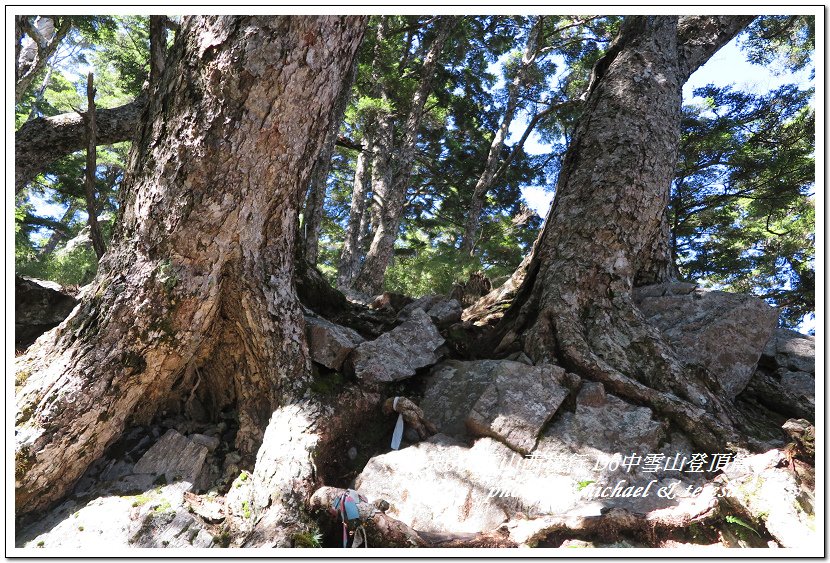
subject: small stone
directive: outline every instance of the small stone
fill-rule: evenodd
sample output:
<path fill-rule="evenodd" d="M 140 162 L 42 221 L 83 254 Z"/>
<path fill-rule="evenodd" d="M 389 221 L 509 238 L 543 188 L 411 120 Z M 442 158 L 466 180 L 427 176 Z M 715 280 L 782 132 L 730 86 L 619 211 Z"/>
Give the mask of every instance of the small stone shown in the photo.
<path fill-rule="evenodd" d="M 223 478 L 227 481 L 235 476 L 240 473 L 240 468 L 235 464 L 231 463 L 226 465 L 224 471 Z"/>
<path fill-rule="evenodd" d="M 607 401 L 604 387 L 601 383 L 585 381 L 577 397 L 577 404 L 592 407 L 601 407 L 605 405 Z"/>
<path fill-rule="evenodd" d="M 353 446 L 347 451 L 347 456 L 348 456 L 350 460 L 354 461 L 357 457 L 358 453 L 357 449 Z"/>
<path fill-rule="evenodd" d="M 205 446 L 209 452 L 214 452 L 219 445 L 220 441 L 218 437 L 213 437 L 202 434 L 193 434 L 188 437 L 193 441 L 198 444 Z"/>
<path fill-rule="evenodd" d="M 521 352 L 516 352 L 506 357 L 506 359 L 519 362 L 528 365 L 534 365 L 534 363 L 525 353 L 520 351 Z"/>
<path fill-rule="evenodd" d="M 462 313 L 463 309 L 460 302 L 455 299 L 441 300 L 428 309 L 427 313 L 436 325 L 443 328 L 461 320 Z"/>
<path fill-rule="evenodd" d="M 225 465 L 232 464 L 230 463 L 236 464 L 241 461 L 242 457 L 237 451 L 231 451 L 226 454 L 224 462 Z"/>

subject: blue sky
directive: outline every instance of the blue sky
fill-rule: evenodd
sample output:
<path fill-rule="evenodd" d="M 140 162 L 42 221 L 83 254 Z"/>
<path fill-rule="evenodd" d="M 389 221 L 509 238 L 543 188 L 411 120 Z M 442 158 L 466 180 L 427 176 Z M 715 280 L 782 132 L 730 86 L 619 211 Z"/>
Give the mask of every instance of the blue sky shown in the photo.
<path fill-rule="evenodd" d="M 720 50 L 703 66 L 694 73 L 683 88 L 684 103 L 694 101 L 693 91 L 708 84 L 719 86 L 733 85 L 738 88 L 760 94 L 766 93 L 786 83 L 799 83 L 803 88 L 814 84 L 809 78 L 809 68 L 795 74 L 787 73 L 776 76 L 768 67 L 749 63 L 739 47 L 738 37 Z M 546 216 L 553 194 L 549 187 L 536 185 L 523 187 L 522 194 L 527 205 L 543 218 Z M 535 133 L 530 135 L 525 145 L 525 150 L 531 154 L 545 154 L 550 152 L 550 146 L 539 143 L 539 136 Z M 519 138 L 527 124 L 527 118 L 523 117 L 514 121 L 510 129 L 511 136 L 508 142 L 513 142 Z"/>

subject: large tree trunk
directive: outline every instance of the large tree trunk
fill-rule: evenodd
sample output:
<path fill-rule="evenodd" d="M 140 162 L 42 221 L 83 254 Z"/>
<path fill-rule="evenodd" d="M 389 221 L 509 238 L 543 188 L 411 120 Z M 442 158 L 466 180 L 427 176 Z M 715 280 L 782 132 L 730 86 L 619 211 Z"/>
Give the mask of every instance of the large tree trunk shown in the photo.
<path fill-rule="evenodd" d="M 520 91 L 525 82 L 528 71 L 534 63 L 538 53 L 543 17 L 537 17 L 529 31 L 522 57 L 521 65 L 514 78 L 507 86 L 507 99 L 502 120 L 492 139 L 485 166 L 475 185 L 470 201 L 470 205 L 460 248 L 462 252 L 469 254 L 473 253 L 485 196 L 492 186 L 510 126 L 518 108 Z"/>
<path fill-rule="evenodd" d="M 394 153 L 397 157 L 392 159 L 392 125 L 390 116 L 384 115 L 379 121 L 372 168 L 373 172 L 373 219 L 374 235 L 361 270 L 355 282 L 355 288 L 369 294 L 376 294 L 382 289 L 385 272 L 391 260 L 401 221 L 415 153 L 417 138 L 424 111 L 425 104 L 431 90 L 436 65 L 454 23 L 454 17 L 441 17 L 436 24 L 436 34 L 425 57 L 421 68 L 420 81 L 404 126 L 402 141 Z M 374 180 L 376 172 L 380 181 L 375 185 Z"/>
<path fill-rule="evenodd" d="M 681 88 L 688 76 L 753 18 L 749 17 L 688 17 L 679 22 L 676 16 L 627 17 L 619 36 L 595 69 L 585 109 L 562 165 L 556 195 L 515 302 L 497 331 L 501 350 L 520 346 L 537 361 L 556 359 L 587 378 L 602 381 L 611 391 L 640 403 L 646 403 L 673 420 L 705 449 L 715 450 L 737 441 L 734 409 L 717 395 L 717 384 L 704 372 L 693 374 L 682 365 L 656 329 L 650 326 L 631 299 L 635 280 L 651 261 L 665 233 L 661 228 L 675 168 L 680 126 Z"/>
<path fill-rule="evenodd" d="M 365 25 L 363 17 L 245 17 L 213 16 L 186 18 L 171 51 L 157 97 L 152 100 L 131 153 L 129 171 L 123 186 L 122 221 L 95 280 L 72 315 L 19 358 L 16 372 L 28 380 L 17 396 L 16 485 L 15 505 L 20 512 L 34 511 L 60 498 L 128 424 L 150 420 L 158 410 L 185 410 L 196 380 L 200 381 L 193 399 L 218 410 L 233 405 L 240 415 L 236 446 L 252 458 L 274 409 L 299 397 L 307 386 L 307 363 L 302 317 L 293 289 L 295 227 L 300 199 L 330 123 L 331 108 L 347 77 Z"/>

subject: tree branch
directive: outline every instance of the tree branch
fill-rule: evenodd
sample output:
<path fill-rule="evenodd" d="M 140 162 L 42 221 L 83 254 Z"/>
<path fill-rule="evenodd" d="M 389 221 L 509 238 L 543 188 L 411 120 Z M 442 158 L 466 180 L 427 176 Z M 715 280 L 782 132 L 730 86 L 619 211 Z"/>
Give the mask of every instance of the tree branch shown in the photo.
<path fill-rule="evenodd" d="M 97 135 L 95 93 L 93 73 L 89 72 L 87 80 L 87 90 L 88 106 L 85 118 L 87 146 L 85 181 L 85 195 L 91 241 L 98 260 L 102 257 L 106 250 L 105 244 L 97 218 L 98 210 L 95 191 L 97 163 L 96 141 Z"/>
<path fill-rule="evenodd" d="M 53 162 L 86 146 L 84 118 L 80 113 L 72 112 L 51 117 L 39 118 L 26 122 L 15 134 L 15 191 L 18 192 Z M 146 96 L 142 95 L 133 101 L 117 108 L 97 110 L 97 144 L 104 145 L 111 144 L 132 139 L 139 126 L 140 118 L 146 104 Z"/>
<path fill-rule="evenodd" d="M 513 145 L 510 153 L 494 175 L 494 180 L 499 177 L 505 172 L 536 126 L 543 118 L 552 113 L 570 105 L 578 105 L 582 103 L 581 100 L 569 100 L 564 102 L 552 105 L 540 112 L 534 115 L 529 122 L 521 138 Z"/>
<path fill-rule="evenodd" d="M 44 23 L 41 30 L 25 16 L 20 21 L 21 27 L 34 42 L 35 52 L 29 52 L 31 49 L 24 49 L 19 53 L 19 57 L 27 60 L 22 61 L 24 69 L 19 59 L 15 61 L 16 69 L 15 104 L 20 102 L 36 74 L 45 67 L 49 58 L 53 55 L 61 41 L 71 28 L 71 22 L 67 16 L 59 23 L 54 17 L 41 19 Z M 51 36 L 47 37 L 43 35 L 42 30 Z"/>
<path fill-rule="evenodd" d="M 752 21 L 757 16 L 686 16 L 680 18 L 678 25 L 678 55 L 681 78 L 686 79 L 724 45 L 730 41 Z"/>

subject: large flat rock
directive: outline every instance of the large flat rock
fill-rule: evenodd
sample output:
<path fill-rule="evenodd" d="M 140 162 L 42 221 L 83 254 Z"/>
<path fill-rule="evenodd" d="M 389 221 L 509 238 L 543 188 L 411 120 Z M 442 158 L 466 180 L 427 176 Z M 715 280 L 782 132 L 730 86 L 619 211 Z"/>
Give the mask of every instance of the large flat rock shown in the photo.
<path fill-rule="evenodd" d="M 440 432 L 452 435 L 490 436 L 499 440 L 520 453 L 529 453 L 535 446 L 540 432 L 570 392 L 564 384 L 566 374 L 563 368 L 552 365 L 529 366 L 520 362 L 505 360 L 483 360 L 470 362 L 454 361 L 445 362 L 433 368 L 421 406 L 427 419 L 433 422 Z"/>
<path fill-rule="evenodd" d="M 803 548 L 814 545 L 817 539 L 816 521 L 814 508 L 815 500 L 813 493 L 801 487 L 787 464 L 785 455 L 780 450 L 771 450 L 767 452 L 743 458 L 727 467 L 724 473 L 730 502 L 741 506 L 743 510 L 757 520 L 762 521 L 769 532 L 783 548 Z"/>
<path fill-rule="evenodd" d="M 553 365 L 530 366 L 517 362 L 501 362 L 492 372 L 493 378 L 473 406 L 466 419 L 466 425 L 471 434 L 479 436 L 490 436 L 503 442 L 518 452 L 529 453 L 535 446 L 540 432 L 568 395 L 569 390 L 561 384 L 566 370 Z"/>
<path fill-rule="evenodd" d="M 38 279 L 15 276 L 15 344 L 18 349 L 22 349 L 28 346 L 43 333 L 59 324 L 67 317 L 77 304 L 77 300 L 56 283 Z"/>
<path fill-rule="evenodd" d="M 356 376 L 365 381 L 384 383 L 399 381 L 414 376 L 417 370 L 434 364 L 440 360 L 438 348 L 445 342 L 428 315 L 421 309 L 414 309 L 406 321 L 392 330 L 383 334 L 374 340 L 364 342 L 355 349 L 350 359 Z"/>
<path fill-rule="evenodd" d="M 744 389 L 754 373 L 762 352 L 777 324 L 778 312 L 762 300 L 753 296 L 697 288 L 692 284 L 679 282 L 638 288 L 634 291 L 635 299 L 644 315 L 663 332 L 682 360 L 688 363 L 703 365 L 717 378 L 729 398 L 734 398 Z"/>
<path fill-rule="evenodd" d="M 174 430 L 170 429 L 139 459 L 134 468 L 133 472 L 137 474 L 150 474 L 159 476 L 164 475 L 168 482 L 175 480 L 195 484 L 202 472 L 208 452 L 208 448 L 191 440 Z"/>
<path fill-rule="evenodd" d="M 373 457 L 356 480 L 355 486 L 372 501 L 382 498 L 391 504 L 388 513 L 416 529 L 431 532 L 475 532 L 493 530 L 505 522 L 556 516 L 597 516 L 609 507 L 621 507 L 639 514 L 672 506 L 690 499 L 684 490 L 691 484 L 702 484 L 701 478 L 677 471 L 663 471 L 663 461 L 679 454 L 689 457 L 691 445 L 678 436 L 669 437 L 663 425 L 653 420 L 649 409 L 635 406 L 604 392 L 600 384 L 587 387 L 578 399 L 575 412 L 564 412 L 545 429 L 537 446 L 530 455 L 522 455 L 491 437 L 478 438 L 472 445 L 440 433 L 413 446 Z M 661 456 L 660 470 L 652 472 L 642 462 L 625 467 L 619 462 L 633 455 L 639 459 L 651 454 Z M 642 488 L 640 496 L 599 497 L 591 492 L 615 488 L 621 491 Z M 656 491 L 662 487 L 674 487 L 674 498 L 659 497 Z M 642 494 L 652 481 L 648 494 Z"/>

